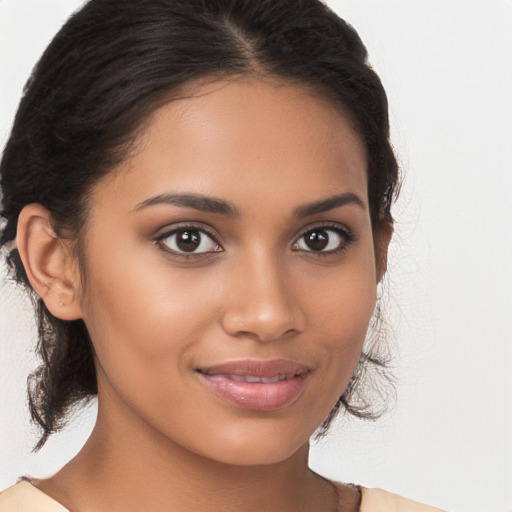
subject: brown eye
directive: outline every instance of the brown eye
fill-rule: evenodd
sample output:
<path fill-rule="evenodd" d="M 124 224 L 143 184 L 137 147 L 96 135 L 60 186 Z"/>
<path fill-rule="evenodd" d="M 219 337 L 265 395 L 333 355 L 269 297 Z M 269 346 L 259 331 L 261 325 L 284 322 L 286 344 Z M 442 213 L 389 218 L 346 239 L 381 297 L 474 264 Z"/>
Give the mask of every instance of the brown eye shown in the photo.
<path fill-rule="evenodd" d="M 328 246 L 329 242 L 329 237 L 328 233 L 324 230 L 316 230 L 308 233 L 304 235 L 304 241 L 306 246 L 310 249 L 314 251 L 322 251 Z"/>
<path fill-rule="evenodd" d="M 179 249 L 185 252 L 193 252 L 200 246 L 201 242 L 201 234 L 197 231 L 188 230 L 177 233 L 176 238 L 176 244 Z"/>
<path fill-rule="evenodd" d="M 340 228 L 328 227 L 321 227 L 319 228 L 311 229 L 302 235 L 293 246 L 293 249 L 302 251 L 323 253 L 336 252 L 337 250 L 342 249 L 352 241 L 351 236 L 349 233 Z"/>
<path fill-rule="evenodd" d="M 163 236 L 158 240 L 170 250 L 177 253 L 193 253 L 195 254 L 213 252 L 218 252 L 222 250 L 217 242 L 209 235 L 200 229 L 192 228 L 178 228 Z"/>

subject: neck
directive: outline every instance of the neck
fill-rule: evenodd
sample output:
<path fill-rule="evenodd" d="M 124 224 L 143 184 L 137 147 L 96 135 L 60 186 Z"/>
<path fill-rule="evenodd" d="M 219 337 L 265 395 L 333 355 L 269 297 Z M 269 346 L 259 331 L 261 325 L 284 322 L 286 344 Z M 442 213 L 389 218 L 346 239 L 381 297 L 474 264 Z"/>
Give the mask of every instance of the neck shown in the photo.
<path fill-rule="evenodd" d="M 100 407 L 97 424 L 91 436 L 79 454 L 54 477 L 39 487 L 71 510 L 96 512 L 135 511 L 160 512 L 177 511 L 209 512 L 213 510 L 253 512 L 264 510 L 273 511 L 334 511 L 334 496 L 332 487 L 308 468 L 308 443 L 302 446 L 287 459 L 269 464 L 249 465 L 237 465 L 218 462 L 194 453 L 153 431 L 148 425 L 131 421 L 127 418 L 104 414 Z"/>

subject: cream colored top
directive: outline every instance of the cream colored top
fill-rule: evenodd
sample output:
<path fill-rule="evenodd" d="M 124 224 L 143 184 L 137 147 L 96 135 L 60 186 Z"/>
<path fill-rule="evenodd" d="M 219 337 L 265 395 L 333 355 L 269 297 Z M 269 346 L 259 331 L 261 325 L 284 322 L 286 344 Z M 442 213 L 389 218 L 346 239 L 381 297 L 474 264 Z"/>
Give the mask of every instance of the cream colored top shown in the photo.
<path fill-rule="evenodd" d="M 27 481 L 23 480 L 0 493 L 0 512 L 69 512 L 67 509 L 51 498 Z"/>
<path fill-rule="evenodd" d="M 69 512 L 67 509 L 44 493 L 27 481 L 23 480 L 4 491 L 0 495 L 0 512 Z M 443 512 L 442 510 L 417 503 L 399 496 L 380 489 L 371 489 L 361 488 L 362 494 L 362 499 L 360 508 L 360 512 Z"/>

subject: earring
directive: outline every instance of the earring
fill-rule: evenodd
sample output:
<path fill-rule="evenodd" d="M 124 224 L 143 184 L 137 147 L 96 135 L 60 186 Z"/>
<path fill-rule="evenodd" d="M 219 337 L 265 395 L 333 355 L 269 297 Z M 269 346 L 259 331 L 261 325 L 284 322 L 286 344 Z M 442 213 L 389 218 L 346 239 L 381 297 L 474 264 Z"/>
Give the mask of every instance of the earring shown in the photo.
<path fill-rule="evenodd" d="M 382 285 L 380 282 L 377 284 L 376 297 L 377 301 L 381 301 L 381 300 L 383 296 L 383 292 Z"/>

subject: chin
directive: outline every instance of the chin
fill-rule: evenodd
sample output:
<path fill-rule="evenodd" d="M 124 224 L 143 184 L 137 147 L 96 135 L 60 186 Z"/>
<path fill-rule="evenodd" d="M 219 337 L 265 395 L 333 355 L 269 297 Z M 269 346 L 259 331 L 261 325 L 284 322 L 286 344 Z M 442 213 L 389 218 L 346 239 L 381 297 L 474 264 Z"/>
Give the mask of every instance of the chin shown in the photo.
<path fill-rule="evenodd" d="M 206 449 L 200 451 L 203 456 L 225 464 L 243 466 L 252 466 L 278 464 L 300 454 L 305 449 L 307 454 L 310 434 L 294 435 L 292 429 L 281 431 L 276 429 L 270 430 L 254 424 L 251 430 L 246 430 L 237 434 L 222 432 L 222 439 L 211 440 Z"/>
<path fill-rule="evenodd" d="M 261 466 L 279 464 L 293 457 L 296 453 L 300 451 L 300 447 L 293 450 L 270 450 L 258 448 L 259 449 L 252 449 L 249 447 L 246 449 L 230 450 L 221 454 L 214 459 L 221 463 L 229 465 L 250 467 L 255 466 Z"/>

